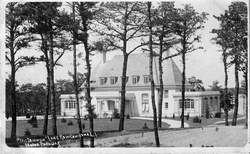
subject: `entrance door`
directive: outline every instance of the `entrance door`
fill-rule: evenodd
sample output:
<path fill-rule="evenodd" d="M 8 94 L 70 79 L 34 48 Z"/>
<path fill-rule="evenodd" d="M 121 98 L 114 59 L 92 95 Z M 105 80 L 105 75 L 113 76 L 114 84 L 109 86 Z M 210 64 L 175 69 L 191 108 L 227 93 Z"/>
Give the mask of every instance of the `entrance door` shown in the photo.
<path fill-rule="evenodd" d="M 131 117 L 132 113 L 132 109 L 131 102 L 128 100 L 126 100 L 125 105 L 125 117 L 128 113 Z"/>

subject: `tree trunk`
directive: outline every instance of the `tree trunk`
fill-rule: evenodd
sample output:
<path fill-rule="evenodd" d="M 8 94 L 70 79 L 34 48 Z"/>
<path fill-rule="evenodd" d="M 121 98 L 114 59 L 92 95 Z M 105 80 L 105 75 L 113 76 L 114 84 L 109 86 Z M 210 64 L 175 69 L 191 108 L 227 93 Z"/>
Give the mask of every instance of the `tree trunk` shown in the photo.
<path fill-rule="evenodd" d="M 246 72 L 245 77 L 245 82 L 246 88 L 245 86 L 246 92 L 246 129 L 248 129 L 248 79 L 247 75 L 248 75 Z M 247 73 L 248 71 L 248 67 L 245 68 L 247 68 L 246 71 Z"/>
<path fill-rule="evenodd" d="M 149 38 L 149 48 L 150 52 L 149 65 L 150 76 L 151 88 L 151 98 L 153 110 L 153 116 L 154 132 L 156 144 L 156 147 L 160 147 L 160 143 L 159 139 L 157 123 L 157 111 L 155 101 L 155 92 L 154 88 L 155 88 L 153 77 L 153 55 L 152 42 L 153 44 L 152 39 L 152 31 L 151 14 L 151 2 L 146 3 L 148 4 L 148 11 L 149 27 L 150 31 Z"/>
<path fill-rule="evenodd" d="M 73 76 L 75 92 L 75 96 L 77 107 L 77 114 L 78 122 L 79 134 L 82 134 L 82 126 L 81 121 L 80 108 L 79 97 L 79 93 L 77 81 L 77 72 L 76 55 L 76 35 L 75 37 L 76 31 L 78 29 L 74 28 L 73 33 L 73 58 L 74 72 L 74 76 Z M 76 24 L 75 21 L 75 6 L 74 2 L 72 2 L 73 16 L 73 22 L 74 26 Z M 84 147 L 84 143 L 83 136 L 81 136 L 80 139 L 80 147 Z"/>
<path fill-rule="evenodd" d="M 89 121 L 90 127 L 89 125 L 90 133 L 93 134 L 94 134 L 94 129 L 93 112 L 93 108 L 91 103 L 91 99 L 90 90 L 91 92 L 90 81 L 91 69 L 89 55 L 90 55 L 87 44 L 87 40 L 84 44 L 85 46 L 85 51 L 86 53 L 85 58 L 87 67 L 86 84 L 86 96 L 85 96 L 87 100 L 87 103 L 89 115 Z M 90 147 L 94 147 L 94 137 L 92 137 L 90 141 Z"/>
<path fill-rule="evenodd" d="M 236 126 L 237 121 L 238 109 L 238 102 L 239 88 L 239 84 L 238 69 L 238 57 L 239 56 L 235 55 L 236 57 L 234 58 L 236 58 L 235 62 L 236 60 L 235 65 L 235 92 L 236 90 L 235 97 L 235 101 L 234 112 L 233 117 L 232 126 Z"/>
<path fill-rule="evenodd" d="M 50 33 L 50 37 L 49 35 L 50 43 L 50 52 L 49 50 L 50 58 L 50 87 L 51 97 L 51 101 L 52 105 L 51 103 L 52 119 L 52 131 L 54 136 L 58 135 L 57 134 L 56 116 L 56 112 L 55 97 L 55 93 L 54 76 L 54 66 L 53 49 L 53 35 L 51 31 Z"/>
<path fill-rule="evenodd" d="M 15 76 L 16 72 L 15 69 L 15 65 L 14 65 L 10 64 L 12 65 L 11 68 L 11 82 L 12 90 L 11 94 L 12 98 L 12 124 L 11 135 L 11 139 L 13 143 L 16 143 L 16 130 L 17 124 L 16 115 L 17 117 L 16 112 L 17 112 L 16 109 L 16 93 L 15 80 Z M 14 56 L 14 52 L 15 51 L 11 52 L 11 59 L 13 63 L 14 64 L 15 62 Z"/>
<path fill-rule="evenodd" d="M 11 82 L 12 92 L 11 90 L 12 104 L 11 108 L 12 110 L 12 122 L 11 135 L 11 139 L 13 143 L 16 143 L 16 134 L 17 120 L 16 115 L 17 117 L 16 111 L 17 113 L 16 108 L 17 104 L 16 99 L 16 94 L 15 79 L 16 71 L 15 58 L 14 41 L 14 32 L 13 28 L 10 32 L 10 52 L 11 60 L 10 58 L 11 62 L 10 64 L 11 66 Z"/>
<path fill-rule="evenodd" d="M 183 66 L 182 77 L 182 93 L 181 91 L 182 95 L 182 102 L 181 106 L 182 105 L 181 120 L 181 128 L 184 128 L 184 111 L 185 105 L 184 107 L 185 99 L 185 68 L 186 70 L 185 66 L 186 68 L 185 63 L 186 65 L 185 60 L 185 50 L 182 54 L 182 62 Z"/>
<path fill-rule="evenodd" d="M 124 129 L 124 125 L 125 109 L 126 93 L 126 77 L 127 67 L 128 55 L 126 54 L 124 54 L 123 68 L 122 75 L 122 81 L 121 94 L 121 98 L 120 113 L 119 131 L 123 131 Z M 126 50 L 125 48 L 124 50 Z"/>
<path fill-rule="evenodd" d="M 44 44 L 45 42 L 44 46 L 45 44 L 44 53 L 46 62 L 47 78 L 47 95 L 46 93 L 47 97 L 45 111 L 44 124 L 43 131 L 43 135 L 47 135 L 48 123 L 49 107 L 51 103 L 51 99 L 50 84 L 50 68 L 48 53 L 47 54 L 47 36 L 45 36 L 46 40 L 45 38 L 44 42 L 45 40 Z"/>
<path fill-rule="evenodd" d="M 229 125 L 228 118 L 228 111 L 229 109 L 227 108 L 228 104 L 227 105 L 228 90 L 227 86 L 228 82 L 228 77 L 227 66 L 227 62 L 226 49 L 223 49 L 223 59 L 224 69 L 225 77 L 225 81 L 224 85 L 225 83 L 224 95 L 223 102 L 224 100 L 224 104 L 225 120 L 225 125 L 227 126 Z"/>
<path fill-rule="evenodd" d="M 163 49 L 163 36 L 160 36 L 160 51 L 158 60 L 159 70 L 159 81 L 160 85 L 159 90 L 159 95 L 158 110 L 158 127 L 161 128 L 162 128 L 162 109 L 163 95 L 164 91 L 163 82 L 162 76 L 163 76 L 162 59 Z"/>
<path fill-rule="evenodd" d="M 120 132 L 124 130 L 124 124 L 125 110 L 126 94 L 126 80 L 127 66 L 128 58 L 129 54 L 128 56 L 126 49 L 127 51 L 127 39 L 126 41 L 127 33 L 127 24 L 128 14 L 127 9 L 125 13 L 124 26 L 124 30 L 123 47 L 123 52 L 122 50 L 124 58 L 123 63 L 122 77 L 122 81 L 121 85 L 122 83 L 120 94 L 121 92 L 121 96 L 120 113 L 119 130 Z M 126 4 L 127 6 L 127 3 Z"/>

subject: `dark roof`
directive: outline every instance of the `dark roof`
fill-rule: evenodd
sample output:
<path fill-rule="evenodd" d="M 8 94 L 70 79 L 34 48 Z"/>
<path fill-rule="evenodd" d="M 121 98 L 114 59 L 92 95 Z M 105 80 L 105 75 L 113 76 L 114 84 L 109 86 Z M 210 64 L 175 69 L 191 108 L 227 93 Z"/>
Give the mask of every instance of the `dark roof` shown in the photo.
<path fill-rule="evenodd" d="M 120 87 L 121 85 L 121 79 L 123 64 L 123 55 L 115 55 L 112 60 L 104 63 L 99 63 L 95 69 L 93 71 L 91 75 L 91 80 L 97 81 L 91 85 L 93 86 L 91 87 Z M 142 76 L 149 75 L 149 54 L 145 53 L 141 53 L 143 54 L 133 54 L 129 55 L 127 66 L 127 75 L 129 78 L 127 83 L 126 86 L 149 86 L 150 84 L 151 83 L 145 84 Z M 168 59 L 163 62 L 163 80 L 164 86 L 179 86 L 181 85 L 182 75 L 181 77 L 181 72 L 175 63 L 172 59 Z M 157 85 L 159 84 L 158 73 L 159 75 L 158 66 L 158 59 L 154 56 L 153 67 L 154 76 L 155 84 Z M 140 76 L 140 80 L 136 85 L 132 84 L 132 76 Z M 118 77 L 117 83 L 115 85 L 111 85 L 110 82 L 110 77 Z M 104 85 L 100 85 L 100 77 L 106 77 L 107 81 Z M 186 83 L 187 85 L 191 85 L 187 82 Z"/>

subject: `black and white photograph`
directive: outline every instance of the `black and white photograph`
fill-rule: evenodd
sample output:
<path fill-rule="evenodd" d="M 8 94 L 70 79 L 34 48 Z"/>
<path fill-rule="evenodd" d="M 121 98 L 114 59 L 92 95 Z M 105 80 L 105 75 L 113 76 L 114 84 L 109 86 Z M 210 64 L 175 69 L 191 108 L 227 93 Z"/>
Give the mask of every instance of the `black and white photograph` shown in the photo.
<path fill-rule="evenodd" d="M 232 0 L 184 0 L 162 1 L 6 1 L 1 2 L 0 14 L 1 20 L 1 50 L 0 54 L 1 100 L 1 144 L 0 153 L 73 153 L 214 153 L 249 153 L 248 104 L 248 76 L 249 1 L 245 0 L 238 1 Z"/>

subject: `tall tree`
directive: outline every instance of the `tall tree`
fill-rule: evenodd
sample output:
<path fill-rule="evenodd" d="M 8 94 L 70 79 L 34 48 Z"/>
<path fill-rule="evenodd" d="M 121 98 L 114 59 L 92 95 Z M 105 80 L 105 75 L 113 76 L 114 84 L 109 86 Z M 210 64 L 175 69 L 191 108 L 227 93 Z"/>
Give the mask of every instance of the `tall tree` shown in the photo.
<path fill-rule="evenodd" d="M 235 126 L 237 122 L 238 106 L 239 85 L 239 75 L 240 67 L 242 63 L 242 60 L 247 51 L 247 46 L 245 42 L 246 41 L 245 39 L 247 35 L 247 6 L 245 2 L 233 2 L 229 7 L 229 9 L 225 11 L 225 14 L 221 14 L 220 16 L 216 17 L 217 21 L 218 19 L 224 27 L 225 31 L 224 34 L 228 34 L 224 37 L 228 38 L 224 40 L 228 41 L 226 43 L 227 47 L 229 47 L 229 56 L 231 59 L 231 64 L 234 64 L 235 76 L 235 101 L 234 114 L 233 118 L 232 125 Z"/>
<path fill-rule="evenodd" d="M 79 12 L 81 27 L 79 32 L 76 38 L 84 44 L 85 56 L 84 61 L 85 59 L 86 64 L 86 68 L 87 72 L 85 74 L 85 80 L 86 78 L 85 85 L 85 97 L 87 101 L 86 107 L 89 115 L 89 121 L 90 125 L 89 128 L 91 133 L 94 134 L 94 123 L 93 119 L 94 107 L 91 102 L 91 92 L 92 88 L 91 87 L 91 83 L 92 81 L 90 80 L 91 74 L 91 63 L 90 65 L 91 59 L 90 61 L 91 52 L 93 49 L 90 44 L 89 41 L 89 28 L 91 24 L 94 14 L 93 10 L 92 10 L 96 3 L 94 2 L 79 2 L 81 3 L 77 3 L 77 11 Z M 94 147 L 94 137 L 92 137 L 90 141 L 90 147 Z"/>
<path fill-rule="evenodd" d="M 9 63 L 11 67 L 11 95 L 12 99 L 11 103 L 12 117 L 11 140 L 16 143 L 16 128 L 17 124 L 16 117 L 17 107 L 16 109 L 17 104 L 16 99 L 16 73 L 20 68 L 28 65 L 32 65 L 34 62 L 34 57 L 21 56 L 19 57 L 18 58 L 17 54 L 20 49 L 25 48 L 29 46 L 28 44 L 32 39 L 32 37 L 28 36 L 28 26 L 26 22 L 25 23 L 26 16 L 25 7 L 22 5 L 15 2 L 11 2 L 6 5 L 6 39 L 5 44 L 6 42 L 6 47 L 8 50 L 6 53 L 6 57 L 7 63 Z"/>
<path fill-rule="evenodd" d="M 227 35 L 227 28 L 224 24 L 226 23 L 222 22 L 221 21 L 219 29 L 213 29 L 212 32 L 213 33 L 217 35 L 217 36 L 211 39 L 213 42 L 214 43 L 220 46 L 222 49 L 218 51 L 222 51 L 222 58 L 224 69 L 225 78 L 224 85 L 224 90 L 221 95 L 222 95 L 221 99 L 222 103 L 221 108 L 223 108 L 225 113 L 225 125 L 227 126 L 229 125 L 228 120 L 228 112 L 231 108 L 231 99 L 228 97 L 232 96 L 228 93 L 228 69 L 231 65 L 228 61 L 229 54 L 228 53 L 229 51 L 227 50 L 231 48 L 230 47 L 229 41 Z M 215 16 L 214 16 L 215 18 L 219 19 L 221 19 Z"/>
<path fill-rule="evenodd" d="M 213 84 L 208 86 L 211 88 L 211 91 L 220 91 L 222 86 L 219 86 L 219 82 L 216 80 L 212 82 L 214 83 Z"/>
<path fill-rule="evenodd" d="M 64 55 L 65 51 L 68 50 L 68 46 L 66 38 L 62 32 L 62 28 L 65 24 L 61 18 L 61 15 L 58 9 L 61 5 L 61 3 L 39 2 L 30 2 L 25 4 L 29 7 L 29 20 L 32 25 L 32 28 L 30 28 L 30 33 L 37 34 L 41 37 L 36 36 L 38 40 L 41 40 L 40 50 L 44 53 L 43 54 L 38 61 L 43 61 L 46 63 L 47 77 L 47 100 L 45 114 L 43 134 L 46 135 L 47 133 L 49 107 L 51 107 L 52 112 L 53 134 L 55 135 L 57 134 L 56 127 L 56 111 L 54 78 L 54 68 L 56 65 L 60 65 L 58 62 L 60 58 Z M 53 55 L 57 55 L 56 59 Z"/>
<path fill-rule="evenodd" d="M 205 88 L 204 88 L 202 80 L 198 79 L 195 79 L 197 78 L 193 76 L 190 78 L 188 78 L 188 82 L 190 83 L 192 87 L 191 91 L 205 91 Z"/>
<path fill-rule="evenodd" d="M 124 129 L 125 106 L 126 82 L 127 64 L 129 56 L 132 53 L 136 50 L 146 44 L 140 44 L 130 49 L 127 48 L 128 43 L 135 40 L 140 38 L 143 36 L 140 32 L 146 19 L 140 13 L 142 6 L 142 2 L 108 2 L 106 3 L 101 3 L 98 11 L 96 15 L 95 20 L 99 28 L 97 28 L 94 30 L 102 36 L 108 38 L 109 41 L 107 41 L 108 45 L 114 47 L 114 49 L 122 51 L 123 55 L 123 62 L 121 88 L 121 97 L 120 114 L 119 131 L 125 130 Z"/>
<path fill-rule="evenodd" d="M 153 44 L 155 48 L 158 48 L 159 52 L 154 52 L 154 56 L 158 56 L 159 82 L 159 90 L 158 111 L 158 127 L 161 128 L 162 120 L 162 111 L 163 93 L 164 89 L 163 80 L 163 61 L 171 58 L 178 55 L 179 54 L 169 55 L 169 49 L 175 44 L 177 44 L 176 39 L 173 33 L 173 29 L 172 24 L 174 20 L 174 17 L 176 9 L 174 7 L 174 2 L 161 2 L 160 4 L 159 2 L 159 7 L 155 9 L 153 14 L 152 15 L 152 20 L 153 26 L 152 24 L 153 36 Z M 164 55 L 164 53 L 168 53 Z"/>
<path fill-rule="evenodd" d="M 175 29 L 175 33 L 177 36 L 180 42 L 180 46 L 177 50 L 181 55 L 182 59 L 181 59 L 183 67 L 182 74 L 182 103 L 181 124 L 181 128 L 184 128 L 184 112 L 185 94 L 185 90 L 186 70 L 186 54 L 194 51 L 198 49 L 202 49 L 202 47 L 195 47 L 194 43 L 195 44 L 200 41 L 201 36 L 196 34 L 197 32 L 198 31 L 203 29 L 204 27 L 203 25 L 207 19 L 207 17 L 206 17 L 208 14 L 204 12 L 200 13 L 196 12 L 194 8 L 190 5 L 184 5 L 184 7 L 182 10 L 181 8 L 177 9 L 176 18 L 174 24 Z"/>
<path fill-rule="evenodd" d="M 153 77 L 153 48 L 152 29 L 152 23 L 151 4 L 152 6 L 151 2 L 147 2 L 147 15 L 148 19 L 149 37 L 149 49 L 150 53 L 149 62 L 149 72 L 150 76 L 151 90 L 151 98 L 153 110 L 153 116 L 154 132 L 156 144 L 156 147 L 160 147 L 160 143 L 159 139 L 157 123 L 157 111 L 155 101 L 155 85 Z"/>

